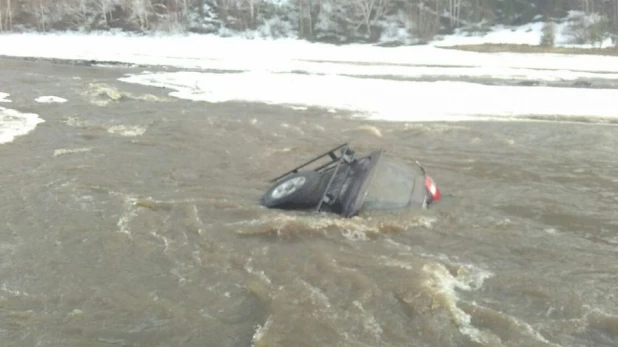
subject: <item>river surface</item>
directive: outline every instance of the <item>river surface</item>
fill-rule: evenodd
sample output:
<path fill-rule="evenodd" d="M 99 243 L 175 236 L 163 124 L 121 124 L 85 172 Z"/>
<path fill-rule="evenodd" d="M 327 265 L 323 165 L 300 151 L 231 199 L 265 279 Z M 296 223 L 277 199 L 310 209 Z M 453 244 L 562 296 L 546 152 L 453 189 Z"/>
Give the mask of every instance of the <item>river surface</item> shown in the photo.
<path fill-rule="evenodd" d="M 167 96 L 168 91 L 120 82 L 118 78 L 133 69 L 77 66 L 0 59 L 0 92 L 9 93 L 11 101 L 0 106 L 40 115 L 43 120 L 32 132 L 0 145 L 0 337 L 2 346 L 559 346 L 618 346 L 618 127 L 607 124 L 521 121 L 509 122 L 393 123 L 355 119 L 318 109 L 299 111 L 284 107 L 235 102 L 215 104 L 180 100 Z M 346 140 L 360 153 L 383 147 L 393 158 L 421 161 L 443 191 L 444 199 L 428 210 L 365 214 L 348 220 L 333 215 L 267 210 L 258 204 L 270 178 Z M 67 103 L 41 104 L 33 101 L 42 94 L 66 97 Z"/>

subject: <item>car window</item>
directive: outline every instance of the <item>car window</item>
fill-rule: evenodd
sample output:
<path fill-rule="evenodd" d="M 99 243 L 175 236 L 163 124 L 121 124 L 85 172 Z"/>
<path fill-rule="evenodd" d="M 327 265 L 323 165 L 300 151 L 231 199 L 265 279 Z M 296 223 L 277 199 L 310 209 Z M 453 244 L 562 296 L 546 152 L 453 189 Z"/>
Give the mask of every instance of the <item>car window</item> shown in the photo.
<path fill-rule="evenodd" d="M 364 202 L 363 208 L 376 209 L 401 208 L 406 207 L 410 202 L 415 180 L 415 172 L 408 166 L 388 158 L 382 158 L 378 165 Z"/>

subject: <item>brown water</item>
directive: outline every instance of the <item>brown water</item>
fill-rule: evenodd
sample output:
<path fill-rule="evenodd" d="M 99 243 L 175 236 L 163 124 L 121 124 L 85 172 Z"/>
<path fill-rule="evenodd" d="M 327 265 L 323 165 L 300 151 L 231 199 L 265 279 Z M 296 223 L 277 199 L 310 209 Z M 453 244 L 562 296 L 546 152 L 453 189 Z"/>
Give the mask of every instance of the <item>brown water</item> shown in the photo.
<path fill-rule="evenodd" d="M 282 107 L 237 103 L 211 104 L 167 98 L 164 90 L 125 84 L 116 80 L 126 69 L 95 68 L 0 60 L 0 91 L 10 93 L 13 102 L 2 106 L 38 114 L 47 121 L 30 133 L 0 147 L 0 339 L 2 346 L 616 346 L 618 342 L 618 161 L 618 127 L 612 125 L 548 122 L 388 123 L 351 120 L 319 110 L 295 111 Z M 396 158 L 421 160 L 447 197 L 430 210 L 370 214 L 347 220 L 331 215 L 266 210 L 257 204 L 269 178 L 345 140 L 362 153 L 380 147 Z M 63 104 L 37 104 L 32 100 L 39 95 L 58 95 L 70 101 Z"/>

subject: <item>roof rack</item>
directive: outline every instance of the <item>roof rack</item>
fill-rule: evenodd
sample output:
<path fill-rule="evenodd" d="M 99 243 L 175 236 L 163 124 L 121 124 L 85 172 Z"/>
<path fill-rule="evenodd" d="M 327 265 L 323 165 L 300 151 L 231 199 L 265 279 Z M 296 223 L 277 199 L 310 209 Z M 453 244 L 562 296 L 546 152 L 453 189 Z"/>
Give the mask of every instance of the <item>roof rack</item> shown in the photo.
<path fill-rule="evenodd" d="M 294 168 L 275 178 L 270 180 L 269 182 L 273 183 L 291 174 L 297 173 L 300 169 L 305 167 L 327 156 L 329 156 L 331 160 L 328 162 L 312 170 L 318 172 L 324 171 L 341 159 L 342 157 L 347 156 L 353 155 L 354 152 L 350 149 L 348 143 L 344 143 L 336 147 L 319 155 L 308 161 Z M 340 150 L 340 155 L 337 155 L 336 151 Z"/>
<path fill-rule="evenodd" d="M 341 185 L 334 192 L 330 192 L 333 183 L 342 163 L 352 163 L 355 159 L 355 152 L 349 147 L 348 143 L 344 143 L 323 153 L 285 173 L 269 181 L 271 182 L 275 182 L 291 174 L 298 173 L 299 170 L 319 160 L 328 156 L 331 160 L 313 169 L 313 171 L 320 172 L 324 172 L 333 169 L 331 176 L 322 196 L 322 197 L 316 207 L 316 212 L 321 212 L 324 204 L 332 208 L 339 197 L 342 187 Z M 344 177 L 348 175 L 350 169 L 350 165 L 347 165 Z"/>

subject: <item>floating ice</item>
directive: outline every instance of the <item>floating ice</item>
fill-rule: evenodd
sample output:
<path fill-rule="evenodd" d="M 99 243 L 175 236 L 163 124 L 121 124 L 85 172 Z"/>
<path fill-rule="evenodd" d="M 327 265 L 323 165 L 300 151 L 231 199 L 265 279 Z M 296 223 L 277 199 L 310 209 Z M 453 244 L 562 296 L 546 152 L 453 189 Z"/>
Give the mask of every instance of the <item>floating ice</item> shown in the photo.
<path fill-rule="evenodd" d="M 38 103 L 64 103 L 68 101 L 69 100 L 60 97 L 54 96 L 41 96 L 39 97 L 38 97 L 34 100 Z"/>
<path fill-rule="evenodd" d="M 16 137 L 24 135 L 35 129 L 38 124 L 44 122 L 37 114 L 31 113 L 22 113 L 16 110 L 0 107 L 0 144 L 12 142 Z"/>
<path fill-rule="evenodd" d="M 11 100 L 7 99 L 10 95 L 10 94 L 2 92 L 0 92 L 0 103 L 8 103 L 12 102 Z"/>

